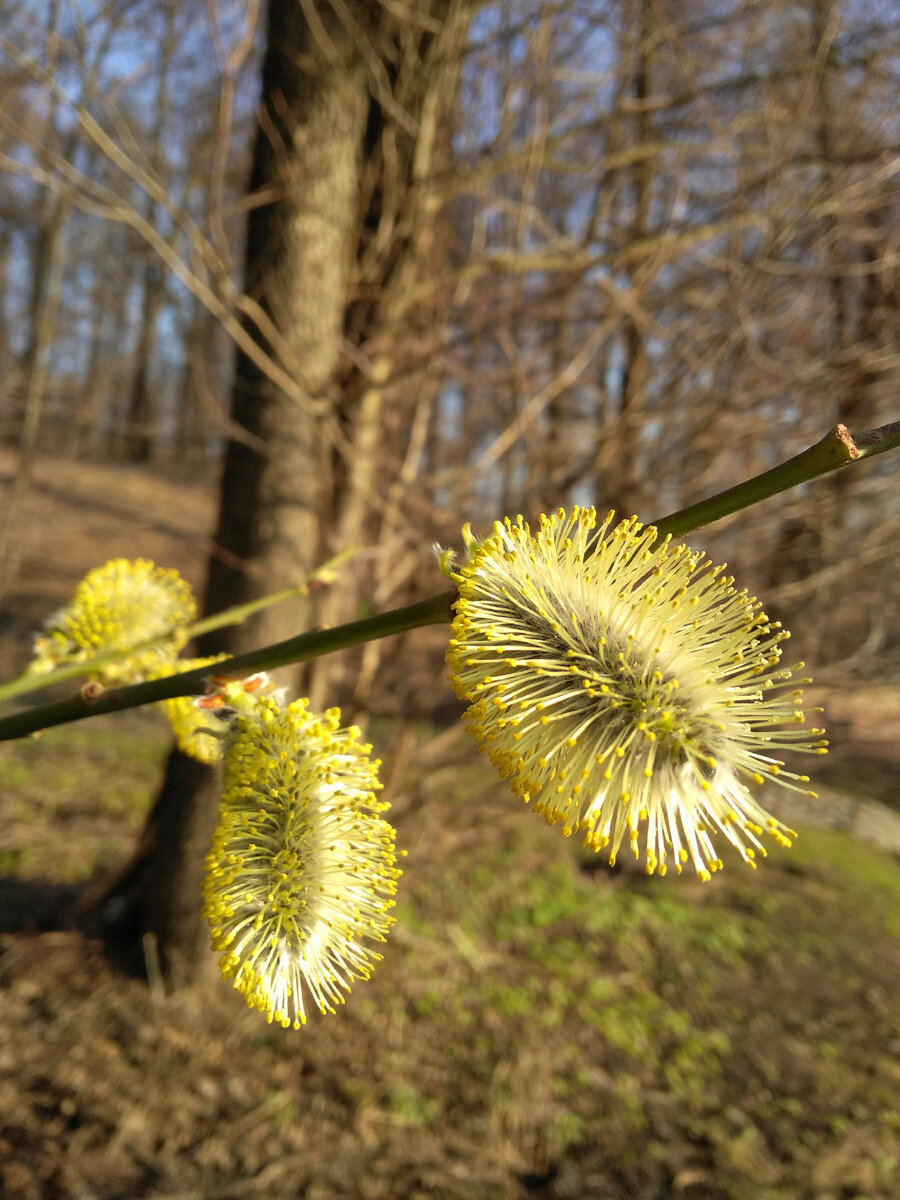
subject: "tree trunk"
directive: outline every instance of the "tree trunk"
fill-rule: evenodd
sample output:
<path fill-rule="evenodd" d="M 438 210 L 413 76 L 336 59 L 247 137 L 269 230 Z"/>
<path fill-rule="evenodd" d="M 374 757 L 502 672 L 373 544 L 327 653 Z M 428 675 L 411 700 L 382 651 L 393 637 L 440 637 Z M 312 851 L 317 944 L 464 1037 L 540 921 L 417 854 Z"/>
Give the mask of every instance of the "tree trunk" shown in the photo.
<path fill-rule="evenodd" d="M 0 598 L 10 589 L 17 574 L 22 551 L 15 545 L 16 511 L 30 485 L 37 451 L 48 375 L 48 355 L 55 335 L 66 263 L 65 232 L 71 212 L 71 203 L 66 193 L 56 196 L 48 192 L 43 196 L 41 214 L 31 254 L 28 313 L 28 339 L 21 365 L 21 423 L 17 423 L 18 459 L 6 502 L 4 518 L 0 526 Z M 53 47 L 48 65 L 51 74 L 55 69 L 60 0 L 51 0 L 47 24 L 48 44 Z M 43 124 L 43 137 L 50 143 L 56 136 L 58 101 L 53 97 Z M 74 136 L 69 137 L 70 154 L 75 147 Z"/>
<path fill-rule="evenodd" d="M 343 359 L 344 340 L 371 343 L 380 328 L 397 325 L 402 307 L 390 285 L 409 287 L 409 264 L 433 209 L 427 201 L 407 207 L 405 195 L 429 164 L 437 114 L 423 114 L 408 134 L 414 147 L 397 174 L 396 158 L 380 153 L 378 143 L 388 108 L 405 121 L 408 106 L 396 104 L 390 90 L 394 80 L 415 78 L 434 34 L 428 26 L 360 0 L 342 6 L 270 0 L 260 124 L 254 149 L 243 287 L 278 329 L 277 346 L 255 338 L 294 378 L 290 395 L 273 383 L 245 353 L 237 353 L 231 418 L 248 436 L 230 439 L 226 451 L 214 548 L 209 563 L 204 607 L 210 613 L 294 583 L 320 561 L 336 528 L 346 535 L 364 524 L 366 493 L 375 486 L 372 465 L 379 443 L 383 385 L 393 360 L 385 350 L 367 384 Z M 179 981 L 211 958 L 197 951 L 208 936 L 199 919 L 205 843 L 216 817 L 215 773 L 172 752 L 163 786 L 147 824 L 139 863 L 122 883 L 134 893 L 128 937 L 154 947 L 163 970 Z M 243 624 L 202 638 L 199 652 L 240 651 L 287 637 L 312 623 L 306 600 L 266 610 Z M 354 291 L 365 254 L 371 247 L 382 195 L 391 196 L 393 238 L 366 284 L 362 304 Z M 457 6 L 453 0 L 421 0 L 421 10 L 442 20 Z M 377 178 L 390 162 L 394 167 L 389 190 Z M 433 90 L 422 84 L 416 93 L 434 103 Z M 373 54 L 382 56 L 384 68 L 371 65 Z"/>
<path fill-rule="evenodd" d="M 355 362 L 342 378 L 339 413 L 346 447 L 336 459 L 330 510 L 324 529 L 323 556 L 350 546 L 384 546 L 389 535 L 392 486 L 404 472 L 403 441 L 416 428 L 420 394 L 431 386 L 420 371 L 415 387 L 399 393 L 393 377 L 403 374 L 424 340 L 436 346 L 438 318 L 429 300 L 423 300 L 423 280 L 438 277 L 446 250 L 438 238 L 440 196 L 428 186 L 433 175 L 450 161 L 453 125 L 447 118 L 455 103 L 468 6 L 455 0 L 419 0 L 419 10 L 440 25 L 432 32 L 414 21 L 382 24 L 383 47 L 394 41 L 401 51 L 386 62 L 395 101 L 410 125 L 400 128 L 386 99 L 376 92 L 370 103 L 366 132 L 365 191 L 353 284 L 345 318 L 345 338 L 361 349 L 368 364 L 364 373 Z M 312 707 L 351 702 L 358 706 L 367 689 L 359 686 L 364 659 L 370 671 L 376 669 L 382 645 L 374 643 L 356 652 L 314 662 L 306 678 Z M 320 598 L 318 612 L 321 622 L 334 626 L 359 616 L 359 581 L 348 571 Z M 377 595 L 385 558 L 366 568 Z"/>
<path fill-rule="evenodd" d="M 336 20 L 329 4 L 317 9 L 322 28 L 310 29 L 296 0 L 270 0 L 268 49 L 263 70 L 263 122 L 256 140 L 250 192 L 277 191 L 276 201 L 252 208 L 247 233 L 244 292 L 262 304 L 289 342 L 300 398 L 286 396 L 243 354 L 238 354 L 231 415 L 256 441 L 229 441 L 226 452 L 216 543 L 228 551 L 228 561 L 211 558 L 205 607 L 212 611 L 292 583 L 316 563 L 319 550 L 319 525 L 331 490 L 330 465 L 335 407 L 335 378 L 340 359 L 348 274 L 356 243 L 357 199 L 368 106 L 367 68 L 350 35 Z M 302 626 L 300 607 L 287 605 L 266 611 L 240 628 L 223 632 L 203 650 L 238 649 L 287 636 Z"/>
<path fill-rule="evenodd" d="M 323 498 L 329 496 L 336 374 L 340 357 L 348 274 L 356 246 L 359 181 L 368 108 L 368 72 L 357 40 L 339 23 L 330 4 L 317 6 L 315 28 L 303 16 L 311 8 L 294 0 L 270 0 L 261 104 L 249 193 L 274 197 L 267 203 L 252 203 L 247 226 L 244 291 L 261 305 L 283 334 L 282 361 L 300 385 L 292 398 L 273 384 L 244 353 L 237 353 L 231 416 L 251 437 L 227 443 L 214 552 L 209 561 L 205 608 L 212 612 L 298 580 L 318 559 Z M 148 821 L 140 871 L 131 871 L 109 897 L 135 918 L 123 932 L 133 941 L 151 935 L 163 970 L 179 982 L 212 956 L 198 953 L 208 936 L 200 917 L 204 854 L 216 815 L 215 773 L 172 751 L 162 787 Z M 208 635 L 200 646 L 201 653 L 243 649 L 287 636 L 307 623 L 297 604 L 276 607 L 241 626 Z M 361 27 L 367 26 L 367 3 L 352 5 Z M 132 904 L 121 904 L 122 887 L 137 893 Z"/>

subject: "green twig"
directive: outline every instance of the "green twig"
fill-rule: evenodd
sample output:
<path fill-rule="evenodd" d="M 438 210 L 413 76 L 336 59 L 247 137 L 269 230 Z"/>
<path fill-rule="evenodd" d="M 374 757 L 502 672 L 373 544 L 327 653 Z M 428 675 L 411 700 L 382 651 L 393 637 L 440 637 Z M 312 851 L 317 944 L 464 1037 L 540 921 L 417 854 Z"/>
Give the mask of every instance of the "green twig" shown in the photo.
<path fill-rule="evenodd" d="M 98 673 L 107 664 L 123 660 L 123 653 L 121 649 L 115 649 L 94 656 L 90 658 L 71 662 L 40 675 L 26 672 L 0 684 L 0 702 L 4 702 L 21 696 L 44 690 L 54 685 Z M 171 640 L 168 635 L 141 643 L 130 650 L 129 654 L 142 652 L 164 645 Z"/>
<path fill-rule="evenodd" d="M 330 629 L 312 631 L 270 646 L 233 657 L 216 665 L 215 671 L 241 678 L 258 671 L 278 668 L 426 625 L 446 623 L 451 619 L 450 607 L 457 594 L 454 590 L 396 610 Z M 210 668 L 204 667 L 179 674 L 126 687 L 104 690 L 95 684 L 86 684 L 79 694 L 62 701 L 15 713 L 0 720 L 0 741 L 14 739 L 54 726 L 109 712 L 141 706 L 184 695 L 202 694 Z"/>
<path fill-rule="evenodd" d="M 860 450 L 860 458 L 869 457 L 900 447 L 900 421 L 896 421 L 856 435 L 854 439 Z"/>
<path fill-rule="evenodd" d="M 358 547 L 348 547 L 335 555 L 320 566 L 310 575 L 300 582 L 252 601 L 226 609 L 197 621 L 188 628 L 189 637 L 193 638 L 217 629 L 241 623 L 254 614 L 285 600 L 306 595 L 318 584 L 324 585 L 333 581 L 335 577 L 335 568 L 358 553 Z"/>
<path fill-rule="evenodd" d="M 653 523 L 661 536 L 668 534 L 680 536 L 798 485 L 900 444 L 900 421 L 854 438 L 843 425 L 837 425 L 821 440 L 801 453 L 771 469 L 710 498 L 706 499 Z"/>
<path fill-rule="evenodd" d="M 788 489 L 868 457 L 900 447 L 900 421 L 854 436 L 840 424 L 812 447 L 771 470 L 656 522 L 660 534 L 681 535 Z M 450 622 L 455 589 L 412 605 L 336 628 L 309 632 L 268 647 L 224 660 L 215 670 L 241 678 L 256 671 L 274 669 L 426 625 Z M 0 741 L 15 739 L 45 728 L 100 714 L 144 705 L 184 695 L 200 694 L 208 668 L 199 669 L 123 688 L 97 691 L 97 685 L 85 685 L 80 694 L 70 699 L 0 718 Z"/>
<path fill-rule="evenodd" d="M 67 663 L 41 675 L 26 672 L 0 685 L 0 703 L 22 695 L 34 693 L 73 679 L 88 678 L 98 673 L 108 664 L 170 643 L 170 635 L 164 635 L 132 646 L 126 656 L 121 649 L 110 650 L 90 657 Z M 196 621 L 185 630 L 188 640 L 217 629 L 242 623 L 251 615 L 288 599 L 307 595 L 319 582 L 323 585 L 333 580 L 335 568 L 358 552 L 354 546 L 343 550 L 324 563 L 300 582 L 252 601 L 226 609 Z"/>

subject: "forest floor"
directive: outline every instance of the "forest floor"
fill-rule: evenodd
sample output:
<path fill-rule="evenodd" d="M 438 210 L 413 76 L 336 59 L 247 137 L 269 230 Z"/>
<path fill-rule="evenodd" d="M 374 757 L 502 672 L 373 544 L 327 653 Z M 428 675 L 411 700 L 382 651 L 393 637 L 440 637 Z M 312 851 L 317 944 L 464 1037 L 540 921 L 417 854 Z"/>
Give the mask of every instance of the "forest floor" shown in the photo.
<path fill-rule="evenodd" d="M 97 942 L 46 917 L 91 881 L 127 859 L 157 783 L 169 742 L 153 714 L 128 713 L 49 731 L 43 738 L 4 745 L 0 754 L 0 930 L 0 1031 L 0 1194 L 10 1200 L 225 1200 L 229 1198 L 404 1200 L 897 1200 L 900 1169 L 900 863 L 895 856 L 840 829 L 805 828 L 792 851 L 775 850 L 756 873 L 733 861 L 708 884 L 607 869 L 520 806 L 466 742 L 423 729 L 391 798 L 400 842 L 408 851 L 393 931 L 373 980 L 357 986 L 339 1015 L 313 1019 L 300 1033 L 267 1026 L 226 984 L 167 994 L 148 954 L 149 982 L 118 973 Z M 115 555 L 147 555 L 200 583 L 212 502 L 206 489 L 108 469 L 43 464 L 36 493 L 21 510 L 21 582 L 4 600 L 6 663 L 22 665 L 25 627 L 62 603 L 83 571 Z M 833 702 L 845 744 L 838 799 L 850 804 L 861 777 L 852 763 L 873 759 L 869 793 L 891 801 L 897 789 L 896 735 L 859 718 L 874 705 L 862 695 Z M 393 729 L 375 723 L 370 735 L 388 760 Z M 877 711 L 900 716 L 900 697 L 884 690 Z"/>

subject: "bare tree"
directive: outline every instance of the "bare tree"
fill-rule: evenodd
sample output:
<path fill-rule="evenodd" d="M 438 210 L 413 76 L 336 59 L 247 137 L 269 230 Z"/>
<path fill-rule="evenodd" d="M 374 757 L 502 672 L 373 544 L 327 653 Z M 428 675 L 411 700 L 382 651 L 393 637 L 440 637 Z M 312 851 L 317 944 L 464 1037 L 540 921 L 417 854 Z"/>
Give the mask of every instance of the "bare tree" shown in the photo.
<path fill-rule="evenodd" d="M 238 353 L 232 399 L 232 418 L 243 434 L 230 440 L 226 450 L 215 551 L 210 560 L 205 603 L 209 609 L 224 607 L 291 582 L 314 566 L 326 540 L 321 533 L 334 521 L 345 535 L 363 526 L 376 485 L 372 473 L 380 443 L 382 392 L 394 360 L 384 329 L 395 334 L 409 286 L 410 248 L 421 247 L 429 207 L 414 191 L 418 173 L 430 163 L 438 116 L 434 91 L 417 75 L 451 16 L 452 4 L 422 4 L 399 16 L 367 6 L 297 5 L 293 0 L 271 0 L 269 11 L 262 100 L 249 193 L 263 200 L 250 207 L 243 288 L 281 333 L 278 353 L 291 363 L 297 387 L 286 395 L 247 353 Z M 173 751 L 163 788 L 148 822 L 144 853 L 118 891 L 138 886 L 128 905 L 140 932 L 153 934 L 166 967 L 185 974 L 195 966 L 204 935 L 198 915 L 203 852 L 217 806 L 213 774 Z M 286 606 L 204 641 L 203 652 L 238 649 L 280 638 L 302 626 L 303 616 Z M 361 343 L 381 333 L 380 354 L 368 360 Z M 405 102 L 418 101 L 415 115 L 397 97 L 403 87 Z M 373 273 L 374 286 L 364 288 L 365 272 Z M 399 277 L 397 294 L 388 284 Z"/>

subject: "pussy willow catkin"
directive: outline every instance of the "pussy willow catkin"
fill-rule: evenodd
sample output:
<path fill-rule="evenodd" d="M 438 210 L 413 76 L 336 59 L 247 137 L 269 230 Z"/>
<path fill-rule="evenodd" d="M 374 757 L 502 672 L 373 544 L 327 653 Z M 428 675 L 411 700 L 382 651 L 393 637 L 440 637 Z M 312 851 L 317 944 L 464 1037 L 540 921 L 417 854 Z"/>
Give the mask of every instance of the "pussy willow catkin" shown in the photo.
<path fill-rule="evenodd" d="M 305 1025 L 309 1008 L 333 1013 L 355 980 L 366 980 L 380 956 L 371 946 L 383 942 L 393 922 L 390 912 L 399 875 L 394 830 L 379 814 L 389 807 L 376 799 L 378 764 L 354 727 L 341 729 L 338 709 L 316 717 L 301 699 L 282 709 L 274 698 L 262 697 L 251 712 L 236 714 L 225 744 L 223 795 L 204 886 L 204 909 L 211 926 L 213 948 L 222 952 L 222 973 L 251 1005 L 286 1027 Z"/>
<path fill-rule="evenodd" d="M 457 695 L 468 702 L 467 723 L 503 777 L 511 777 L 514 792 L 567 834 L 581 831 L 587 844 L 614 862 L 624 842 L 651 873 L 691 862 L 703 880 L 723 865 L 713 839 L 723 835 L 752 866 L 763 848 L 763 832 L 785 845 L 794 834 L 762 808 L 750 789 L 768 779 L 796 788 L 809 780 L 786 770 L 777 753 L 787 749 L 825 753 L 821 729 L 802 728 L 801 695 L 780 660 L 785 631 L 767 618 L 759 603 L 701 554 L 662 538 L 633 518 L 614 525 L 612 512 L 599 527 L 594 509 L 578 507 L 543 517 L 534 532 L 521 518 L 497 524 L 455 576 L 460 591 L 447 658 Z"/>

